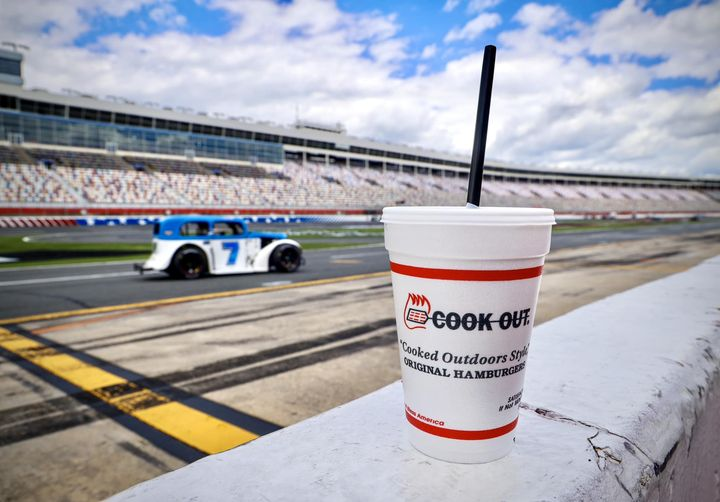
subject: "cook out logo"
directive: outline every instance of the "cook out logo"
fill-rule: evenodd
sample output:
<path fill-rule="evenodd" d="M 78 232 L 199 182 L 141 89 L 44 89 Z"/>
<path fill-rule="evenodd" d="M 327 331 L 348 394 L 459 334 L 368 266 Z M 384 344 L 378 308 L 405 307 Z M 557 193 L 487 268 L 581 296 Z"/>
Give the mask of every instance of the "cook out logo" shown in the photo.
<path fill-rule="evenodd" d="M 408 293 L 403 316 L 403 320 L 405 327 L 411 330 L 420 329 L 427 329 L 428 322 L 437 330 L 464 331 L 493 331 L 494 329 L 505 330 L 529 325 L 531 321 L 531 309 L 528 308 L 498 313 L 488 312 L 472 312 L 460 313 L 453 311 L 432 310 L 430 301 L 424 294 Z"/>
<path fill-rule="evenodd" d="M 431 308 L 430 302 L 425 295 L 412 293 L 408 293 L 403 316 L 404 324 L 409 330 L 420 329 L 426 329 L 425 325 L 430 318 Z"/>

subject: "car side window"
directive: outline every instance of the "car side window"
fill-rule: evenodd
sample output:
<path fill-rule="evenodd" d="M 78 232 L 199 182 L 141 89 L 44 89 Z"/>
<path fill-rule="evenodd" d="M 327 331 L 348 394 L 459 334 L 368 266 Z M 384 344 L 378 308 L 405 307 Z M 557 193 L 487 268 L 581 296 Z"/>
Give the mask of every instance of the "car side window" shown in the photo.
<path fill-rule="evenodd" d="M 183 224 L 180 230 L 180 235 L 185 236 L 204 236 L 208 235 L 209 231 L 209 226 L 207 222 L 188 222 Z"/>
<path fill-rule="evenodd" d="M 233 222 L 216 222 L 213 226 L 213 234 L 221 236 L 235 236 L 240 235 L 244 232 L 241 224 Z"/>

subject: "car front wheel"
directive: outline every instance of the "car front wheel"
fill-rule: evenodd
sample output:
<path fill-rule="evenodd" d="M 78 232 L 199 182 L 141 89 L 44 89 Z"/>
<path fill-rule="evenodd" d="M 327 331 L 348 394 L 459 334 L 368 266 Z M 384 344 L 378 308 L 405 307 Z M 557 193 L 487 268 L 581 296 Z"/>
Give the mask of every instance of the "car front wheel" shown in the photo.
<path fill-rule="evenodd" d="M 188 279 L 195 279 L 200 277 L 207 272 L 207 262 L 204 253 L 196 248 L 190 247 L 178 250 L 174 256 L 169 271 L 172 276 Z"/>
<path fill-rule="evenodd" d="M 301 264 L 302 258 L 301 250 L 297 247 L 289 244 L 285 244 L 277 247 L 272 253 L 270 261 L 271 265 L 277 270 L 283 272 L 293 272 L 297 270 Z"/>

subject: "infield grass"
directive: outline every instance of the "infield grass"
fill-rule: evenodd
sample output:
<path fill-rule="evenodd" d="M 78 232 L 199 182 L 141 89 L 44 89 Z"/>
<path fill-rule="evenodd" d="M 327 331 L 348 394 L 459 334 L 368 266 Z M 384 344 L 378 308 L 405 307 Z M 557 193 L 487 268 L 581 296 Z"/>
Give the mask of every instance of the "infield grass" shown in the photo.
<path fill-rule="evenodd" d="M 86 262 L 111 261 L 119 261 L 141 259 L 149 255 L 151 250 L 151 243 L 144 244 L 128 243 L 84 243 L 62 242 L 48 242 L 29 240 L 19 236 L 0 237 L 0 257 L 19 259 L 15 262 L 0 263 L 0 268 L 7 268 L 27 266 L 81 263 Z"/>

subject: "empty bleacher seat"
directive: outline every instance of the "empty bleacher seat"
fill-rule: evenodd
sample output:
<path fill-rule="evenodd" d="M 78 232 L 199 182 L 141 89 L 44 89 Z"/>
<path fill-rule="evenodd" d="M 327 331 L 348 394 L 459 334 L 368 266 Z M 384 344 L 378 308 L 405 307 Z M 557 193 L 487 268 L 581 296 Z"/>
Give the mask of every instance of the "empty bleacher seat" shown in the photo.
<path fill-rule="evenodd" d="M 72 194 L 62 182 L 57 180 L 44 166 L 0 163 L 0 202 L 21 203 L 76 203 L 80 201 Z"/>
<path fill-rule="evenodd" d="M 391 205 L 465 205 L 467 178 L 408 173 L 397 170 L 386 171 L 360 166 L 307 162 L 303 164 L 290 160 L 276 167 L 232 163 L 219 160 L 211 162 L 166 157 L 158 158 L 139 155 L 118 156 L 107 154 L 44 148 L 22 149 L 15 147 L 0 147 L 0 161 L 4 162 L 0 179 L 0 202 L 25 203 L 66 203 L 110 205 L 149 206 L 293 208 L 376 209 Z M 482 205 L 548 207 L 561 211 L 578 212 L 719 210 L 720 193 L 688 189 L 592 184 L 565 184 L 491 180 L 487 178 L 483 184 Z M 22 158 L 35 159 L 36 165 L 23 164 Z M 50 172 L 44 164 L 45 160 L 53 168 Z"/>

